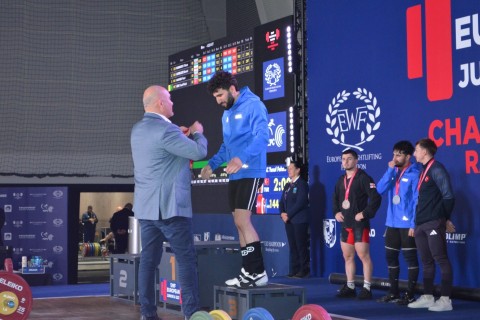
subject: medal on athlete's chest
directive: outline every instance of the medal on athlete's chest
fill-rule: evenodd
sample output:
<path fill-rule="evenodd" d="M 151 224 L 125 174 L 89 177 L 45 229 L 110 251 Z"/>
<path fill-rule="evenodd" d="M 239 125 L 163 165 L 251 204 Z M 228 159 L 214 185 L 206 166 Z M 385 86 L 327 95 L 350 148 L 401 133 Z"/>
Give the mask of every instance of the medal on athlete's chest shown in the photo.
<path fill-rule="evenodd" d="M 356 174 L 358 170 L 356 170 L 347 183 L 347 175 L 344 176 L 344 177 L 345 197 L 343 202 L 342 203 L 342 208 L 346 210 L 350 208 L 350 202 L 348 198 L 349 198 L 350 190 L 351 187 Z"/>
<path fill-rule="evenodd" d="M 394 195 L 392 199 L 392 203 L 396 205 L 400 203 L 400 199 L 401 200 L 399 195 Z"/>

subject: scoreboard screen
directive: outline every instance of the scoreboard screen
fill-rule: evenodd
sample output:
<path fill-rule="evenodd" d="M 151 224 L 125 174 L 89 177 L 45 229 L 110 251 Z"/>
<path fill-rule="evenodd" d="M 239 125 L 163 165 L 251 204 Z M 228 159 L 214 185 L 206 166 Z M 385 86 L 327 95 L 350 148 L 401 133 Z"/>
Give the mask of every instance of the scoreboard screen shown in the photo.
<path fill-rule="evenodd" d="M 288 180 L 285 159 L 291 155 L 291 145 L 294 136 L 293 119 L 290 111 L 294 103 L 294 78 L 291 51 L 292 17 L 290 16 L 258 27 L 251 31 L 241 35 L 219 39 L 169 56 L 169 80 L 168 87 L 174 104 L 172 121 L 178 125 L 190 126 L 195 120 L 201 122 L 204 128 L 204 133 L 208 141 L 208 152 L 206 160 L 192 162 L 192 196 L 194 213 L 229 213 L 227 188 L 228 176 L 224 171 L 226 164 L 216 169 L 210 180 L 201 180 L 200 171 L 217 152 L 223 141 L 221 119 L 224 109 L 216 103 L 215 98 L 207 92 L 206 84 L 217 70 L 227 71 L 235 75 L 240 87 L 248 86 L 252 92 L 259 96 L 267 108 L 270 137 L 267 149 L 267 163 L 266 178 L 257 198 L 257 214 L 279 214 L 278 205 L 284 186 Z"/>
<path fill-rule="evenodd" d="M 253 71 L 253 36 L 245 36 L 237 40 L 231 41 L 224 39 L 219 40 L 185 51 L 180 55 L 176 55 L 170 56 L 169 63 L 170 70 L 169 81 L 169 91 L 173 91 L 179 89 L 204 83 L 208 81 L 216 71 L 222 70 L 227 71 L 233 74 L 239 74 Z"/>

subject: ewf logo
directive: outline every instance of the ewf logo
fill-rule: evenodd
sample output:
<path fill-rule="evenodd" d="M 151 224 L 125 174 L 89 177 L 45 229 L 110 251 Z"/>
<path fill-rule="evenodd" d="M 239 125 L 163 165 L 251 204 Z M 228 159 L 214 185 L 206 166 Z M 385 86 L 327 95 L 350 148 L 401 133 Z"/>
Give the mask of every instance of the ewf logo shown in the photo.
<path fill-rule="evenodd" d="M 374 132 L 380 128 L 381 123 L 379 120 L 381 110 L 376 97 L 369 91 L 364 88 L 358 88 L 353 93 L 356 99 L 360 101 L 360 104 L 356 104 L 355 108 L 348 108 L 342 105 L 349 99 L 351 93 L 344 90 L 338 93 L 332 100 L 328 107 L 328 112 L 326 115 L 326 121 L 328 125 L 326 129 L 327 133 L 332 137 L 331 140 L 334 144 L 338 144 L 346 147 L 345 150 L 351 148 L 361 151 L 365 150 L 360 146 L 373 140 L 375 136 Z"/>

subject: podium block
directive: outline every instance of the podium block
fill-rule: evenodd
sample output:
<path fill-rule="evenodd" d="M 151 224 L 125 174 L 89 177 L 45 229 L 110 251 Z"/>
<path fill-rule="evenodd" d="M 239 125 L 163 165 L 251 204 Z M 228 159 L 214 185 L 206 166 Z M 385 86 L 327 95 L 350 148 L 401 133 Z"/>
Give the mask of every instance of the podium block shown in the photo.
<path fill-rule="evenodd" d="M 271 283 L 266 286 L 247 289 L 236 288 L 221 286 L 214 286 L 214 293 L 215 303 L 214 308 L 223 310 L 228 313 L 233 320 L 241 320 L 246 312 L 250 309 L 257 307 L 262 307 L 270 312 L 274 319 L 279 320 L 286 320 L 291 319 L 298 308 L 305 304 L 305 292 L 304 287 L 284 285 Z"/>
<path fill-rule="evenodd" d="M 115 254 L 110 256 L 110 296 L 117 298 L 125 299 L 131 301 L 135 304 L 139 304 L 138 291 L 138 274 L 140 259 L 140 254 Z"/>
<path fill-rule="evenodd" d="M 236 277 L 239 273 L 241 266 L 241 255 L 239 249 L 239 243 L 236 241 L 197 241 L 195 245 L 197 256 L 199 280 L 199 285 L 200 307 L 210 310 L 214 308 L 214 285 L 224 285 L 224 281 L 230 278 Z M 158 288 L 157 295 L 157 305 L 166 311 L 172 313 L 181 313 L 181 307 L 180 296 L 181 288 L 176 274 L 177 266 L 175 256 L 169 244 L 165 243 L 163 249 L 163 253 L 161 262 L 158 268 L 157 277 Z"/>

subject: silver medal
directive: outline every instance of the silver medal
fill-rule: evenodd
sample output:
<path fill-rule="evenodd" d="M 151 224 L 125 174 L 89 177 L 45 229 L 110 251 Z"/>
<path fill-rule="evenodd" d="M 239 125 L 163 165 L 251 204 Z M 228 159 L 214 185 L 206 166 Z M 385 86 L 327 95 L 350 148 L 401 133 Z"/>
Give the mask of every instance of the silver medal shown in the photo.
<path fill-rule="evenodd" d="M 395 205 L 400 203 L 400 197 L 399 195 L 395 195 L 392 200 L 392 203 L 395 204 Z"/>
<path fill-rule="evenodd" d="M 342 208 L 344 209 L 348 209 L 350 208 L 350 204 L 349 200 L 344 200 L 342 203 Z"/>

